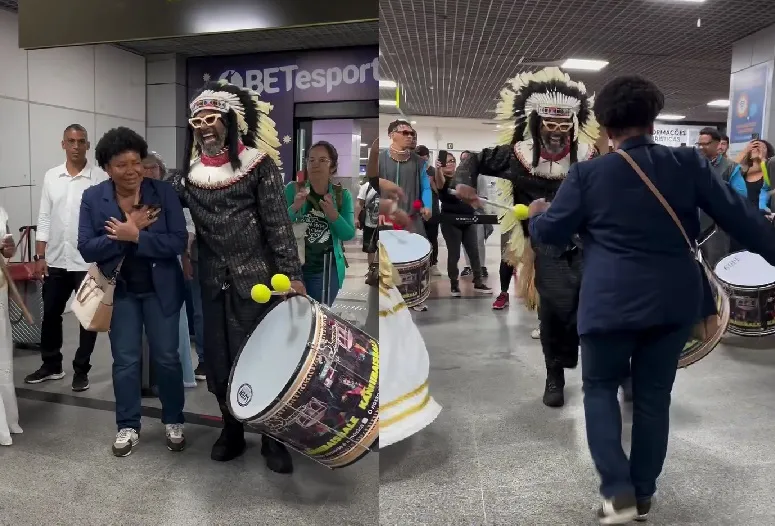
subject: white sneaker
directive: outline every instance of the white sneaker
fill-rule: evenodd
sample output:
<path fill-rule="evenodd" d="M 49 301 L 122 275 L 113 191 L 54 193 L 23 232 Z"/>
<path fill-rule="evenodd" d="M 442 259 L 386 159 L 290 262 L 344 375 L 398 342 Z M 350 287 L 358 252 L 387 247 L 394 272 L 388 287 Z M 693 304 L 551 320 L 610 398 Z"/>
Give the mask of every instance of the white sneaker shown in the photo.
<path fill-rule="evenodd" d="M 139 442 L 139 435 L 136 430 L 129 428 L 124 428 L 117 433 L 116 438 L 112 447 L 113 454 L 118 457 L 125 457 L 130 455 Z"/>
<path fill-rule="evenodd" d="M 437 277 L 442 276 L 442 272 L 440 271 L 436 265 L 433 265 L 430 270 L 431 275 Z"/>
<path fill-rule="evenodd" d="M 183 432 L 184 424 L 166 424 L 166 439 L 167 447 L 170 451 L 177 452 L 183 451 L 185 449 L 186 443 L 185 437 Z"/>
<path fill-rule="evenodd" d="M 541 332 L 539 328 L 535 329 L 531 332 L 531 338 L 534 339 L 540 339 Z"/>

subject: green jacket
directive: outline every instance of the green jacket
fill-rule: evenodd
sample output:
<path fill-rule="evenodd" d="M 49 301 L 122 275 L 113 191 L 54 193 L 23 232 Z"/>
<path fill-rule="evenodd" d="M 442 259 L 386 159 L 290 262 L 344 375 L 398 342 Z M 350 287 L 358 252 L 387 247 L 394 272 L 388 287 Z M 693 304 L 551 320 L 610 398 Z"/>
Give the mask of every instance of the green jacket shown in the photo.
<path fill-rule="evenodd" d="M 333 222 L 329 221 L 339 282 L 339 286 L 342 286 L 345 278 L 347 263 L 345 258 L 343 242 L 353 239 L 356 234 L 354 215 L 354 205 L 352 196 L 348 189 L 335 190 L 334 185 L 330 183 L 328 191 L 333 197 L 340 216 Z M 289 216 L 292 222 L 301 222 L 312 205 L 307 201 L 298 212 L 294 212 L 291 208 L 299 187 L 296 182 L 292 182 L 285 186 L 285 195 Z M 337 202 L 337 196 L 341 196 L 341 203 Z M 305 186 L 309 189 L 308 181 Z"/>

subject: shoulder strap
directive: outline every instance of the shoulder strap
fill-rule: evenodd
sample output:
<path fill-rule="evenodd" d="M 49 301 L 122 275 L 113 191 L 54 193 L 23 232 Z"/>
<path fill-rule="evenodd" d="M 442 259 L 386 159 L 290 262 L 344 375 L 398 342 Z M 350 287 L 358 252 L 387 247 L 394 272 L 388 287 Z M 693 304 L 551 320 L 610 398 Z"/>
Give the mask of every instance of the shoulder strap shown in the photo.
<path fill-rule="evenodd" d="M 343 195 L 344 191 L 343 187 L 341 183 L 333 184 L 334 192 L 334 199 L 335 199 L 338 211 L 341 212 L 343 203 Z"/>
<path fill-rule="evenodd" d="M 690 240 L 682 224 L 672 208 L 661 193 L 645 173 L 626 151 L 617 148 L 616 153 L 626 160 L 631 167 L 638 175 L 644 183 L 659 201 L 670 216 L 682 234 L 691 252 L 696 255 L 696 250 L 695 246 Z"/>

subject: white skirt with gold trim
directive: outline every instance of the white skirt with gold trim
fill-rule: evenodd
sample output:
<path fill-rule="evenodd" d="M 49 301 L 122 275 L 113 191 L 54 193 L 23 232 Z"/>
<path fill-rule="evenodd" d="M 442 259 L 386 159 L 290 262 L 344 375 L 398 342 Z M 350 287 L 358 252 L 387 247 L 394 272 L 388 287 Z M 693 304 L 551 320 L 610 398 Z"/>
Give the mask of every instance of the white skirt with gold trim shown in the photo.
<path fill-rule="evenodd" d="M 401 295 L 395 287 L 380 287 L 380 317 L 379 324 L 380 346 L 380 449 L 405 439 L 431 424 L 439 414 L 442 408 L 430 395 L 428 386 L 429 366 L 429 355 L 423 339 Z"/>

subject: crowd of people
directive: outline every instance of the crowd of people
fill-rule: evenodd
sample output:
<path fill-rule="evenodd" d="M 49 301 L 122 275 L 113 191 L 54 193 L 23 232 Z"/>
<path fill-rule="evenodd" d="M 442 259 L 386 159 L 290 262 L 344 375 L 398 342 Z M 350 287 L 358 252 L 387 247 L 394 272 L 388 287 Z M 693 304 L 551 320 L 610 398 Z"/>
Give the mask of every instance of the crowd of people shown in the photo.
<path fill-rule="evenodd" d="M 204 379 L 222 411 L 223 431 L 211 450 L 212 460 L 227 461 L 242 455 L 246 446 L 243 424 L 232 416 L 226 402 L 229 376 L 239 349 L 269 305 L 256 303 L 250 296 L 254 284 L 268 284 L 275 273 L 288 275 L 293 290 L 332 305 L 345 278 L 344 243 L 355 236 L 354 200 L 349 190 L 334 182 L 339 159 L 334 145 L 321 141 L 308 149 L 302 179 L 286 184 L 281 173 L 277 133 L 268 114 L 270 107 L 253 92 L 221 81 L 207 84 L 191 102 L 187 152 L 182 171 L 169 177 L 164 162 L 137 132 L 120 126 L 107 132 L 94 147 L 95 166 L 86 157 L 91 147 L 86 128 L 76 123 L 64 129 L 62 146 L 67 160 L 45 174 L 39 213 L 34 258 L 35 276 L 42 281 L 41 368 L 25 377 L 26 384 L 63 380 L 63 318 L 68 302 L 94 270 L 116 283 L 109 330 L 117 432 L 111 448 L 115 456 L 129 456 L 138 445 L 141 428 L 141 381 L 143 346 L 147 346 L 154 389 L 160 400 L 168 450 L 178 452 L 185 449 L 184 419 L 185 389 Z M 0 445 L 12 445 L 12 434 L 21 432 L 13 383 L 10 320 L 0 327 Z M 72 389 L 77 392 L 89 389 L 90 362 L 98 333 L 82 325 L 73 367 Z M 287 447 L 269 436 L 262 436 L 261 452 L 270 470 L 288 474 L 294 469 Z M 7 260 L 16 250 L 5 212 L 0 210 L 0 227 L 6 232 L 1 251 Z M 191 348 L 192 335 L 199 363 L 194 369 Z M 301 238 L 294 234 L 297 225 L 303 225 Z M 0 300 L 7 307 L 7 286 Z"/>
<path fill-rule="evenodd" d="M 581 363 L 588 446 L 601 479 L 599 519 L 603 525 L 646 519 L 667 452 L 670 398 L 680 355 L 697 321 L 716 314 L 716 303 L 698 263 L 696 240 L 716 232 L 701 249 L 710 262 L 736 250 L 754 251 L 775 267 L 775 234 L 770 173 L 775 173 L 775 151 L 769 142 L 754 139 L 733 160 L 728 158 L 728 139 L 713 127 L 701 130 L 696 148 L 670 148 L 653 142 L 654 124 L 664 105 L 664 96 L 651 81 L 630 75 L 609 82 L 594 99 L 557 67 L 517 76 L 502 93 L 499 118 L 508 124 L 500 145 L 459 155 L 440 150 L 434 162 L 408 121 L 396 120 L 388 126 L 389 148 L 372 145 L 368 179 L 355 198 L 337 182 L 338 156 L 335 146 L 321 140 L 308 148 L 303 177 L 286 184 L 280 171 L 279 142 L 266 105 L 252 92 L 221 81 L 208 83 L 191 102 L 184 169 L 169 179 L 164 162 L 139 134 L 127 128 L 110 129 L 95 146 L 96 167 L 86 159 L 90 146 L 86 128 L 75 123 L 64 130 L 62 145 L 67 160 L 45 175 L 38 219 L 34 261 L 36 276 L 43 281 L 42 366 L 24 379 L 31 384 L 64 379 L 62 317 L 70 298 L 95 269 L 116 283 L 109 334 L 117 432 L 111 448 L 116 457 L 129 456 L 140 442 L 142 348 L 147 345 L 170 452 L 185 450 L 184 415 L 185 389 L 204 379 L 222 411 L 223 429 L 210 454 L 215 461 L 227 461 L 242 455 L 246 447 L 244 425 L 230 413 L 227 398 L 229 376 L 242 344 L 268 307 L 251 300 L 251 289 L 279 272 L 289 277 L 292 289 L 331 306 L 348 272 L 344 246 L 361 229 L 371 273 L 380 264 L 379 231 L 400 227 L 429 240 L 430 274 L 439 278 L 439 232 L 447 247 L 446 273 L 452 298 L 461 296 L 460 277 L 471 274 L 474 294 L 490 294 L 484 244 L 492 229 L 471 219 L 485 212 L 483 176 L 496 178 L 497 204 L 503 209 L 526 205 L 527 219 L 509 211 L 500 213 L 501 259 L 495 311 L 508 307 L 512 281 L 526 308 L 536 311 L 546 371 L 543 404 L 554 409 L 564 406 L 565 372 Z M 21 433 L 13 385 L 11 331 L 8 319 L 0 324 L 0 445 L 11 445 L 12 434 Z M 86 391 L 97 333 L 82 327 L 73 366 L 72 390 Z M 290 474 L 294 466 L 285 444 L 263 434 L 260 451 L 271 471 Z M 629 456 L 622 450 L 618 391 L 622 386 L 633 405 L 632 447 Z M 12 258 L 16 250 L 5 211 L 0 208 L 1 256 Z M 0 309 L 8 308 L 8 287 L 1 288 Z M 191 334 L 199 363 L 192 364 Z M 421 302 L 413 311 L 425 312 L 429 307 Z"/>
<path fill-rule="evenodd" d="M 482 202 L 477 182 L 481 174 L 498 178 L 498 200 L 503 206 L 528 205 L 527 220 L 507 212 L 501 219 L 502 244 L 501 293 L 492 307 L 499 310 L 508 305 L 510 281 L 517 272 L 516 292 L 528 308 L 536 307 L 547 373 L 543 402 L 548 407 L 564 406 L 564 369 L 576 367 L 580 356 L 588 446 L 601 481 L 602 504 L 597 512 L 600 524 L 623 524 L 648 517 L 667 451 L 671 393 L 681 353 L 701 320 L 717 315 L 717 303 L 696 254 L 698 241 L 714 230 L 715 246 L 705 242 L 701 251 L 725 255 L 741 248 L 758 254 L 775 267 L 775 228 L 772 223 L 772 189 L 768 174 L 775 170 L 773 146 L 758 138 L 747 144 L 734 160 L 727 158 L 729 140 L 713 127 L 702 130 L 696 147 L 670 148 L 653 142 L 654 125 L 664 106 L 664 95 L 651 81 L 635 76 L 618 77 L 606 85 L 592 102 L 582 86 L 554 67 L 538 73 L 520 75 L 503 90 L 499 117 L 508 126 L 501 145 L 471 154 L 454 172 L 454 185 L 444 179 L 457 161 L 445 151 L 432 172 L 426 164 L 416 177 L 429 180 L 432 192 L 439 192 L 442 212 L 473 215 Z M 421 181 L 398 177 L 398 170 L 380 170 L 377 186 L 382 189 L 384 213 L 410 228 L 420 226 L 403 203 L 415 196 L 413 189 L 427 186 Z M 396 121 L 390 125 L 391 158 L 410 162 L 414 131 L 407 121 Z M 454 294 L 461 241 L 472 257 L 474 236 L 445 235 Z M 633 408 L 632 446 L 628 456 L 622 448 L 622 424 L 618 393 L 621 387 Z M 471 257 L 475 282 L 482 278 L 481 262 Z M 455 188 L 454 201 L 441 196 L 448 188 Z"/>

